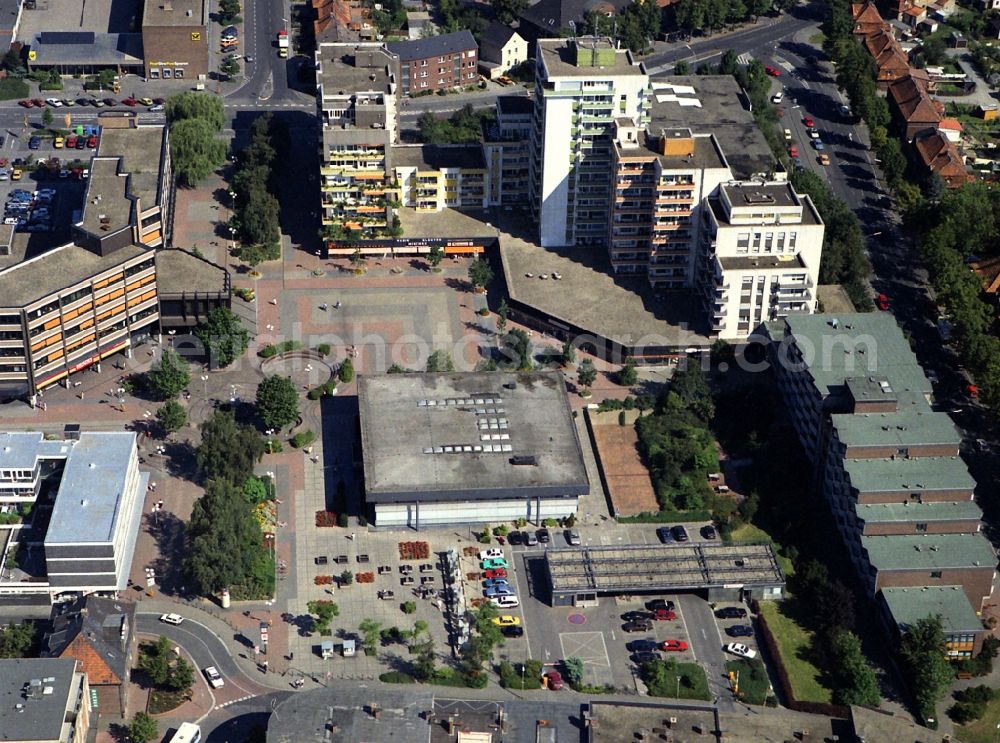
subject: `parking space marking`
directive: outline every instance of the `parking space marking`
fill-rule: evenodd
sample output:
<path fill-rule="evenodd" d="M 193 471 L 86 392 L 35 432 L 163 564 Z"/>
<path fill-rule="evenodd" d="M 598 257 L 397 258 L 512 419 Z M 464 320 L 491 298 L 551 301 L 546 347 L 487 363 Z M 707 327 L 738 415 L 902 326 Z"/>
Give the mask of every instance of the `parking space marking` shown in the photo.
<path fill-rule="evenodd" d="M 589 671 L 593 684 L 607 684 L 612 683 L 611 665 L 603 632 L 571 632 L 559 634 L 562 653 L 562 658 L 577 657 L 583 662 L 585 675 Z"/>
<path fill-rule="evenodd" d="M 694 644 L 692 640 L 692 636 L 688 630 L 682 609 L 678 601 L 677 609 L 677 613 L 681 620 L 685 635 L 688 639 L 688 647 L 695 662 L 697 662 L 697 655 L 694 648 Z"/>

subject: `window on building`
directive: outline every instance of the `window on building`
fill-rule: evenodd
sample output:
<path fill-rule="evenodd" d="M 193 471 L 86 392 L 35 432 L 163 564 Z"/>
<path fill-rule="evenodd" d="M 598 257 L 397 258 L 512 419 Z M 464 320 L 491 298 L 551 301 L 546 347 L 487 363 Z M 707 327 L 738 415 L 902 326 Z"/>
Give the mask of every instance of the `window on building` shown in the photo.
<path fill-rule="evenodd" d="M 938 579 L 942 578 L 942 571 L 931 571 L 929 576 L 933 579 L 934 578 Z"/>
<path fill-rule="evenodd" d="M 771 253 L 773 249 L 774 232 L 767 232 L 765 238 L 765 253 Z"/>
<path fill-rule="evenodd" d="M 750 237 L 750 233 L 741 233 L 737 235 L 737 253 L 747 253 L 749 245 Z"/>
<path fill-rule="evenodd" d="M 761 244 L 762 237 L 762 233 L 756 231 L 753 236 L 753 253 L 759 253 Z"/>
<path fill-rule="evenodd" d="M 928 528 L 928 524 L 926 523 L 916 523 L 915 527 L 917 531 L 926 532 Z"/>
<path fill-rule="evenodd" d="M 794 249 L 796 245 L 797 232 L 789 232 L 789 248 Z"/>
<path fill-rule="evenodd" d="M 777 248 L 778 252 L 783 252 L 785 245 L 785 240 L 786 236 L 784 232 L 778 232 L 777 235 Z"/>

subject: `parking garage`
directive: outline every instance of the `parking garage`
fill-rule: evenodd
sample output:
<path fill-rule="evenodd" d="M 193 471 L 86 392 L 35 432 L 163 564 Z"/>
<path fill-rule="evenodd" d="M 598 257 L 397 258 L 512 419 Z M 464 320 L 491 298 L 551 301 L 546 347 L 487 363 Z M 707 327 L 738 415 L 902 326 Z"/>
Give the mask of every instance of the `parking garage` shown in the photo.
<path fill-rule="evenodd" d="M 782 598 L 784 577 L 773 549 L 770 544 L 730 545 L 718 543 L 694 543 L 682 545 L 653 545 L 585 546 L 567 549 L 548 549 L 545 555 L 545 567 L 551 592 L 552 606 L 595 606 L 600 596 L 686 592 L 703 592 L 710 601 L 722 601 Z"/>

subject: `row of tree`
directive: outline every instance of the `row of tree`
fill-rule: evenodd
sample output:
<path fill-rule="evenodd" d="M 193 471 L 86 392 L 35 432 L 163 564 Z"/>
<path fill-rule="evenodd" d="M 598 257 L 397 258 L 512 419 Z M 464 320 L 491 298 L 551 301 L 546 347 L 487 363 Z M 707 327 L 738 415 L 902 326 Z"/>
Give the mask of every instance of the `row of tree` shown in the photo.
<path fill-rule="evenodd" d="M 480 142 L 483 124 L 492 122 L 495 118 L 495 113 L 494 109 L 482 110 L 477 110 L 471 104 L 467 104 L 446 119 L 438 118 L 434 113 L 426 112 L 421 115 L 418 120 L 418 130 L 421 141 L 428 144 L 464 144 Z"/>
<path fill-rule="evenodd" d="M 612 37 L 635 53 L 642 53 L 648 51 L 652 43 L 660 33 L 662 25 L 663 10 L 655 0 L 638 0 L 625 6 L 618 15 L 611 16 L 596 10 L 588 13 L 582 30 L 589 34 Z"/>
<path fill-rule="evenodd" d="M 166 105 L 166 114 L 170 127 L 170 143 L 172 164 L 178 183 L 183 186 L 194 186 L 223 164 L 227 150 L 226 141 L 219 136 L 224 125 L 225 118 L 222 98 L 205 92 L 184 92 L 168 97 Z"/>
<path fill-rule="evenodd" d="M 237 233 L 241 242 L 239 256 L 253 266 L 265 260 L 273 260 L 280 257 L 280 232 L 278 191 L 279 185 L 275 164 L 287 156 L 289 141 L 287 128 L 268 112 L 254 121 L 250 128 L 250 144 L 238 154 L 235 174 L 232 180 L 235 208 L 230 225 Z"/>
<path fill-rule="evenodd" d="M 768 12 L 773 8 L 786 8 L 794 4 L 793 0 L 680 0 L 674 7 L 674 20 L 679 29 L 689 32 L 707 30 L 711 32 L 719 31 L 726 26 L 750 20 L 756 21 L 757 17 Z"/>

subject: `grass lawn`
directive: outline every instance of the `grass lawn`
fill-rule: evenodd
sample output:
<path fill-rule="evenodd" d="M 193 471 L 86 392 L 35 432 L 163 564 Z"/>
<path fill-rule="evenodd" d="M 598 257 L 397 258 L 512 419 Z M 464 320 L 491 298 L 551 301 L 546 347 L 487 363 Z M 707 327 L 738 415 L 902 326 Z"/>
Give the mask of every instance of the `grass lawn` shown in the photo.
<path fill-rule="evenodd" d="M 820 47 L 824 44 L 826 38 L 824 33 L 820 32 L 814 34 L 809 37 L 809 43 L 815 46 Z"/>
<path fill-rule="evenodd" d="M 965 743 L 995 743 L 1000 719 L 1000 698 L 994 698 L 987 706 L 983 717 L 976 721 L 967 725 L 956 725 L 956 736 Z M 945 705 L 949 707 L 953 700 L 949 698 Z"/>
<path fill-rule="evenodd" d="M 752 661 L 744 659 L 728 661 L 726 665 L 727 672 L 738 673 L 739 695 L 751 705 L 763 705 L 769 695 L 770 683 L 762 661 L 758 658 Z"/>
<path fill-rule="evenodd" d="M 802 627 L 793 619 L 781 611 L 786 602 L 774 602 L 766 601 L 760 603 L 760 612 L 764 616 L 775 638 L 782 661 L 788 674 L 795 698 L 801 701 L 810 701 L 832 703 L 832 692 L 819 682 L 822 672 L 807 659 L 814 637 L 812 633 Z"/>
<path fill-rule="evenodd" d="M 780 545 L 775 542 L 766 531 L 751 523 L 747 523 L 732 531 L 730 537 L 731 543 L 751 543 L 770 542 L 774 545 L 776 552 L 780 549 Z M 786 577 L 794 574 L 794 567 L 792 562 L 789 558 L 777 553 L 777 558 L 782 570 Z"/>
<path fill-rule="evenodd" d="M 651 696 L 707 701 L 711 699 L 707 678 L 703 668 L 696 663 L 665 661 L 658 662 L 643 665 L 643 678 Z"/>
<path fill-rule="evenodd" d="M 30 88 L 23 80 L 9 77 L 0 80 L 0 100 L 7 100 L 28 98 L 30 92 Z"/>

